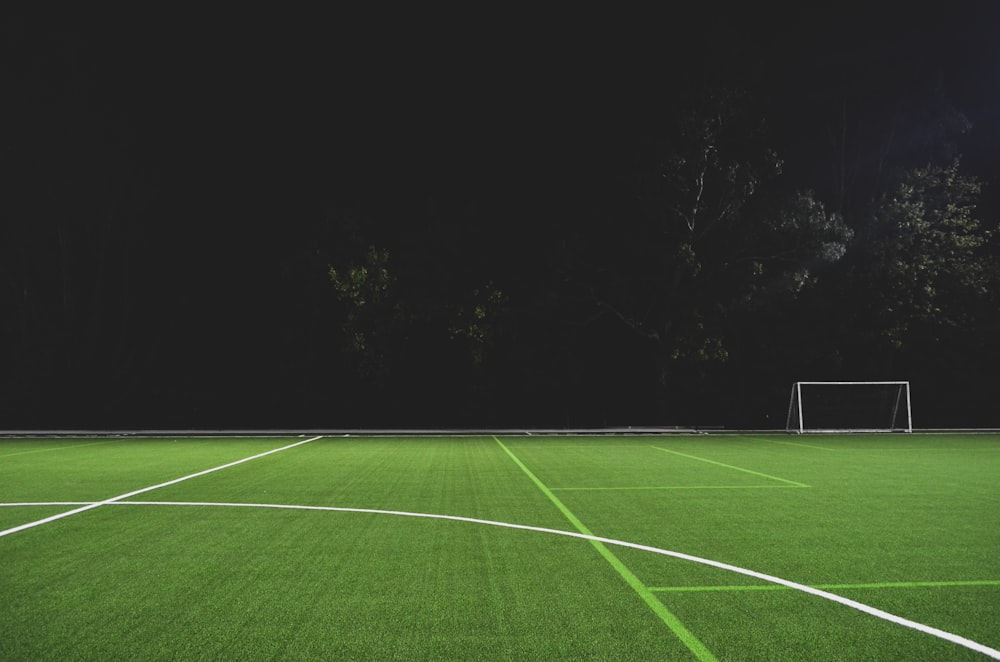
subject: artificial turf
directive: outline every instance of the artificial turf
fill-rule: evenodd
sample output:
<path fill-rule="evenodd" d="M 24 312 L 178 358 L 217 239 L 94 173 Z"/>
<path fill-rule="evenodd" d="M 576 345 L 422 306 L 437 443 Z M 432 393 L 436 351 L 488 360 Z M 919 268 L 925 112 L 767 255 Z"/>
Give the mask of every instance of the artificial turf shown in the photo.
<path fill-rule="evenodd" d="M 73 505 L 6 505 L 0 508 L 0 660 L 226 659 L 783 660 L 987 659 L 982 653 L 817 597 L 710 566 L 614 544 L 623 541 L 694 555 L 817 587 L 993 648 L 1000 648 L 1000 490 L 1000 435 L 911 434 L 822 436 L 742 435 L 551 437 L 326 437 L 148 491 L 141 490 L 303 441 L 290 439 L 62 438 L 0 441 L 0 504 L 94 503 L 141 491 L 133 496 L 5 535 L 4 531 L 81 507 Z M 407 516 L 399 511 L 544 528 L 611 539 L 605 543 L 481 522 Z M 269 504 L 357 510 L 294 510 L 221 504 Z"/>

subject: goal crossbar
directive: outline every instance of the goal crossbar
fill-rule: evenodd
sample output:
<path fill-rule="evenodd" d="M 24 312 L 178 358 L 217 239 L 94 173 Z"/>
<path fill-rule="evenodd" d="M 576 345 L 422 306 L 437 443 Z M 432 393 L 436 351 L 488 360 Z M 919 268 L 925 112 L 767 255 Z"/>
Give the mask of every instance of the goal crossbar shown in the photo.
<path fill-rule="evenodd" d="M 789 404 L 786 431 L 799 433 L 812 432 L 912 432 L 912 410 L 910 394 L 910 385 L 908 381 L 802 381 L 793 383 Z M 860 407 L 856 404 L 849 405 L 855 409 L 864 409 L 862 419 L 868 424 L 858 424 L 856 411 L 852 417 L 847 405 L 840 405 L 844 411 L 838 413 L 836 405 L 828 406 L 820 415 L 821 423 L 815 426 L 812 418 L 807 418 L 807 411 L 814 413 L 803 403 L 803 387 L 810 391 L 823 389 L 827 387 L 859 387 L 851 390 L 860 391 L 876 389 L 875 400 Z M 837 418 L 843 413 L 842 420 Z"/>

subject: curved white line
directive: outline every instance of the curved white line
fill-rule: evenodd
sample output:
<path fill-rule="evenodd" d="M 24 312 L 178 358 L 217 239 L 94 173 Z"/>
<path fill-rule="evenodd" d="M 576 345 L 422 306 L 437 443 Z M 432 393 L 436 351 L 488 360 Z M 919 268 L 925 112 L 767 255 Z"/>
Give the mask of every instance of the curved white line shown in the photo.
<path fill-rule="evenodd" d="M 615 539 L 556 529 L 459 516 L 377 509 L 279 504 L 207 502 L 126 501 L 100 502 L 106 505 L 142 505 L 240 507 L 324 511 L 390 515 L 455 521 L 552 534 L 592 541 L 649 552 L 713 567 L 783 586 L 832 601 L 881 619 L 910 628 L 983 654 L 994 659 L 1000 660 L 1000 651 L 961 636 L 901 617 L 847 598 L 819 589 L 763 573 L 709 559 L 670 550 Z"/>

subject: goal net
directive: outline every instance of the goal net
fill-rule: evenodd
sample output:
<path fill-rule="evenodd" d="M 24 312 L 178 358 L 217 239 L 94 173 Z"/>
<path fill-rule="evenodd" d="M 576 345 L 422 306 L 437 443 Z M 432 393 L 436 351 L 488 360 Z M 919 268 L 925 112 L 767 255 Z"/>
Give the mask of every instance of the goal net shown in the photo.
<path fill-rule="evenodd" d="M 875 382 L 796 382 L 792 388 L 786 426 L 787 432 L 912 432 L 912 420 L 909 381 L 879 381 Z"/>

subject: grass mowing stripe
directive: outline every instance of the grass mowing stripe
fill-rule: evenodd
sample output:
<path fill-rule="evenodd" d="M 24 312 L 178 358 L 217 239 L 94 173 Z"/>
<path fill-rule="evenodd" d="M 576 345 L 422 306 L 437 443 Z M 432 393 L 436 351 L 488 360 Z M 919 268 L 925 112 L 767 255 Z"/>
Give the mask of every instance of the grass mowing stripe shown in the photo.
<path fill-rule="evenodd" d="M 770 485 L 705 485 L 683 486 L 629 486 L 607 487 L 557 487 L 549 488 L 553 491 L 600 491 L 629 490 L 692 490 L 715 489 L 795 489 L 809 487 L 805 485 Z"/>
<path fill-rule="evenodd" d="M 652 594 L 636 575 L 632 572 L 602 542 L 591 540 L 590 542 L 601 555 L 691 652 L 702 662 L 717 662 L 717 658 L 708 649 L 656 596 Z M 589 536 L 594 535 L 530 470 L 513 452 L 508 449 L 497 436 L 492 437 L 528 477 L 571 523 L 580 532 Z"/>
<path fill-rule="evenodd" d="M 838 584 L 816 584 L 811 586 L 818 589 L 831 590 L 900 588 L 912 588 L 1000 586 L 1000 580 L 974 580 L 964 581 L 953 581 L 894 582 L 872 583 Z M 651 592 L 706 592 L 788 590 L 794 590 L 790 587 L 778 585 L 709 585 L 699 586 L 648 587 Z"/>
<path fill-rule="evenodd" d="M 16 456 L 68 449 L 73 449 L 111 443 L 121 440 L 115 439 L 106 440 L 65 446 L 53 447 L 8 453 L 4 454 L 0 454 L 0 458 L 12 457 Z"/>
<path fill-rule="evenodd" d="M 650 446 L 654 449 L 684 457 L 747 473 L 792 485 L 798 487 L 810 487 L 807 485 L 794 481 L 735 466 L 671 450 L 656 446 Z"/>
<path fill-rule="evenodd" d="M 22 507 L 45 506 L 70 506 L 89 505 L 95 503 L 90 501 L 55 501 L 51 502 L 10 502 L 0 503 L 0 507 Z"/>
<path fill-rule="evenodd" d="M 320 439 L 322 435 L 274 449 L 245 458 L 169 481 L 116 496 L 102 501 L 91 503 L 69 511 L 0 531 L 0 537 L 31 528 L 96 508 L 154 490 L 175 484 L 247 462 L 308 443 Z"/>
<path fill-rule="evenodd" d="M 435 519 L 480 524 L 570 537 L 659 554 L 733 572 L 783 586 L 832 601 L 884 620 L 904 626 L 1000 660 L 1000 651 L 958 635 L 913 621 L 818 588 L 801 584 L 763 573 L 716 561 L 683 553 L 631 542 L 595 536 L 591 534 L 526 525 L 450 515 L 358 508 L 279 504 L 205 502 L 157 502 L 115 501 L 107 505 L 120 506 L 181 506 L 263 508 L 360 513 Z M 650 590 L 639 582 L 646 592 Z"/>

